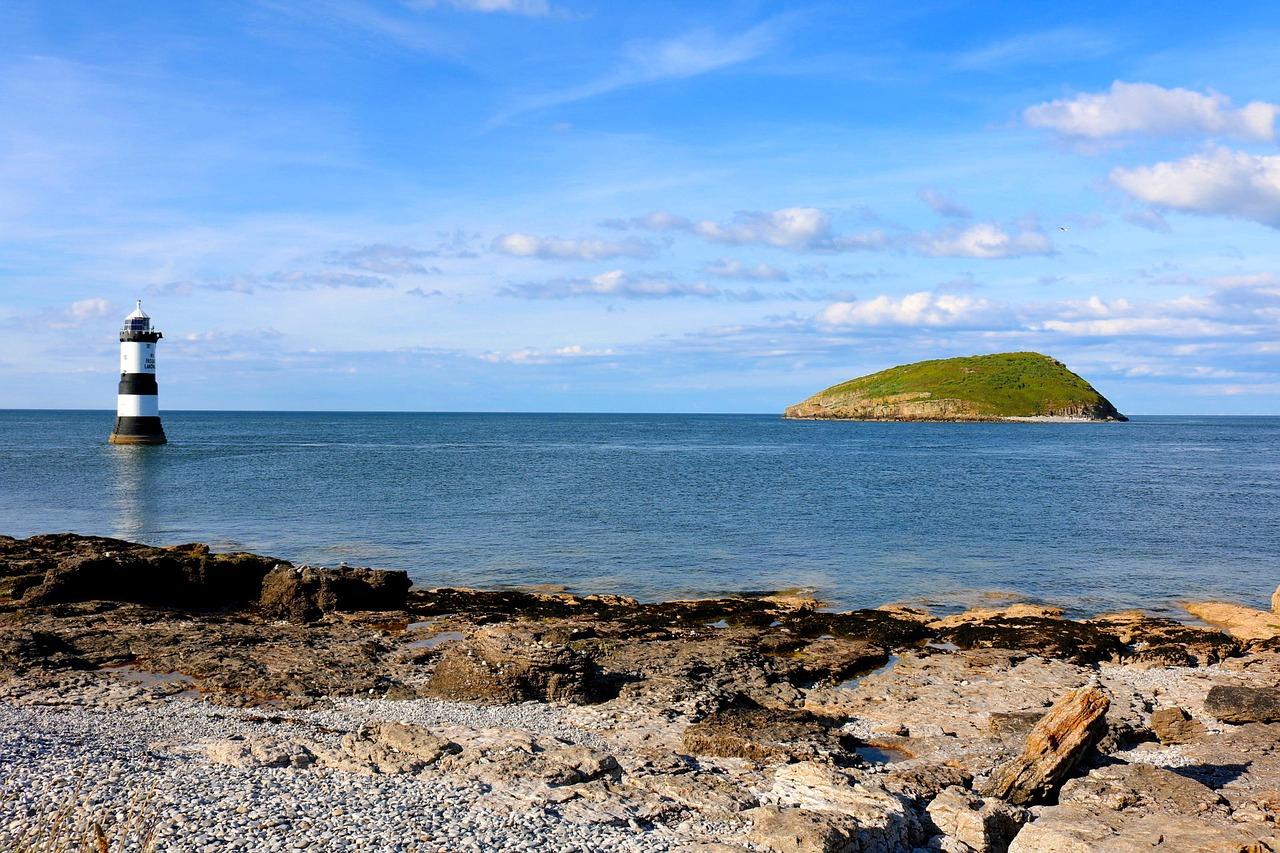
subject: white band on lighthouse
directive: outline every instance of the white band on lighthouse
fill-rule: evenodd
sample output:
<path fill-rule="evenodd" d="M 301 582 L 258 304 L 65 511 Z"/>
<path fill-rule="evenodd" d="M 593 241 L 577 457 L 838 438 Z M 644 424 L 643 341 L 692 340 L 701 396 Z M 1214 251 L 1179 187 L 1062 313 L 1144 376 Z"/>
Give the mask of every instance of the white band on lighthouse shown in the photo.
<path fill-rule="evenodd" d="M 154 373 L 156 344 L 148 342 L 126 341 L 121 343 L 120 360 L 120 374 L 143 373 Z"/>
<path fill-rule="evenodd" d="M 118 394 L 117 417 L 159 417 L 158 395 L 141 395 Z"/>

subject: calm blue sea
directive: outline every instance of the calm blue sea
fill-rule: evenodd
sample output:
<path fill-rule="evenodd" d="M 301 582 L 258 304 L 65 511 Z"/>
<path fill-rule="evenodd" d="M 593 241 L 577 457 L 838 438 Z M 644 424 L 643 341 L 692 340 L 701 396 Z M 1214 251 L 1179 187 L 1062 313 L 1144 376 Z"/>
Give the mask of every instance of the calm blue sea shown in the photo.
<path fill-rule="evenodd" d="M 1086 612 L 1122 606 L 1171 607 L 1177 599 L 1210 595 L 1263 605 L 1280 580 L 1280 418 L 1137 418 L 1129 424 L 898 424 L 787 422 L 773 416 L 251 413 L 166 412 L 167 447 L 108 446 L 111 412 L 0 411 L 0 532 L 17 535 L 66 530 L 164 544 L 199 541 L 318 564 L 348 563 L 407 569 L 418 584 L 481 586 L 551 584 L 577 591 L 625 593 L 650 598 L 809 586 L 842 607 L 906 600 L 951 607 L 1007 593 L 1055 602 Z"/>

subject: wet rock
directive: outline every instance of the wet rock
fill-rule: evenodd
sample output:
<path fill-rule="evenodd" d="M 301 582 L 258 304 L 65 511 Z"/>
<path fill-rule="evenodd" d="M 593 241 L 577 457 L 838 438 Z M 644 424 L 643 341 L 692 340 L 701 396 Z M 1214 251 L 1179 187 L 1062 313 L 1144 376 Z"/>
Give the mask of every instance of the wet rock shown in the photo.
<path fill-rule="evenodd" d="M 844 639 L 832 637 L 807 643 L 793 649 L 786 649 L 784 656 L 776 659 L 778 672 L 794 684 L 806 684 L 818 681 L 838 681 L 855 674 L 867 672 L 885 664 L 890 658 L 884 648 L 865 641 Z"/>
<path fill-rule="evenodd" d="M 1191 742 L 1205 735 L 1207 730 L 1203 724 L 1193 719 L 1185 709 L 1178 707 L 1157 709 L 1151 714 L 1150 725 L 1158 740 L 1163 744 L 1182 744 Z"/>
<path fill-rule="evenodd" d="M 235 767 L 284 767 L 303 768 L 311 766 L 316 760 L 315 754 L 307 747 L 294 741 L 267 737 L 236 737 L 204 744 L 204 751 L 207 758 L 214 763 Z"/>
<path fill-rule="evenodd" d="M 1227 631 L 1237 639 L 1248 642 L 1273 640 L 1280 637 L 1280 614 L 1260 610 L 1226 602 L 1194 602 L 1186 605 L 1187 611 L 1203 621 Z"/>
<path fill-rule="evenodd" d="M 1020 756 L 996 769 L 984 790 L 987 795 L 999 797 L 1017 805 L 1025 805 L 1048 798 L 1062 783 L 1080 759 L 1106 732 L 1105 715 L 1110 703 L 1106 693 L 1095 687 L 1087 687 L 1064 694 L 1032 729 Z"/>
<path fill-rule="evenodd" d="M 982 797 L 961 787 L 953 786 L 945 789 L 927 806 L 926 814 L 932 830 L 943 837 L 943 843 L 939 844 L 940 849 L 960 853 L 1003 853 L 1030 815 L 1026 809 L 1010 805 L 999 799 Z"/>
<path fill-rule="evenodd" d="M 857 744 L 855 739 L 840 732 L 841 720 L 820 716 L 806 711 L 765 708 L 749 702 L 741 702 L 713 713 L 701 721 L 687 727 L 683 736 L 683 746 L 690 754 L 721 757 L 743 758 L 764 764 L 823 756 L 849 759 Z"/>
<path fill-rule="evenodd" d="M 1125 611 L 1120 613 L 1104 615 L 1088 621 L 1111 633 L 1127 648 L 1120 654 L 1123 661 L 1154 666 L 1208 666 L 1239 655 L 1243 652 L 1240 642 L 1222 631 L 1189 625 L 1172 620 L 1152 617 L 1140 611 Z"/>
<path fill-rule="evenodd" d="M 209 610 L 244 605 L 256 599 L 262 579 L 277 561 L 250 554 L 210 554 L 206 549 L 189 546 L 158 548 L 101 537 L 83 537 L 70 534 L 53 534 L 0 543 L 0 575 L 43 575 L 38 584 L 24 586 L 24 605 L 44 605 L 61 602 L 104 600 Z"/>
<path fill-rule="evenodd" d="M 76 650 L 63 639 L 52 633 L 21 628 L 7 627 L 0 630 L 0 674 L 14 675 L 37 669 L 55 671 L 70 669 L 86 669 L 91 665 L 77 654 Z"/>
<path fill-rule="evenodd" d="M 490 625 L 479 630 L 469 641 L 451 644 L 443 653 L 425 688 L 426 693 L 439 697 L 501 704 L 532 700 L 583 703 L 591 701 L 596 695 L 592 663 L 586 654 L 570 646 L 571 635 L 563 630 L 550 630 L 532 623 Z"/>
<path fill-rule="evenodd" d="M 1045 616 L 1013 616 L 1000 615 L 976 621 L 967 621 L 938 629 L 938 636 L 964 649 L 995 648 L 1021 650 L 1044 657 L 1086 664 L 1112 659 L 1121 653 L 1123 646 L 1115 636 L 1096 625 Z"/>
<path fill-rule="evenodd" d="M 405 572 L 358 568 L 319 569 L 312 567 L 296 567 L 285 564 L 276 566 L 262 578 L 258 603 L 266 614 L 296 622 L 311 622 L 328 613 L 346 611 L 379 611 L 404 609 L 411 584 Z"/>
<path fill-rule="evenodd" d="M 1205 711 L 1222 722 L 1234 723 L 1275 722 L 1280 721 L 1280 688 L 1257 688 L 1223 685 L 1216 685 L 1210 688 L 1205 703 Z"/>

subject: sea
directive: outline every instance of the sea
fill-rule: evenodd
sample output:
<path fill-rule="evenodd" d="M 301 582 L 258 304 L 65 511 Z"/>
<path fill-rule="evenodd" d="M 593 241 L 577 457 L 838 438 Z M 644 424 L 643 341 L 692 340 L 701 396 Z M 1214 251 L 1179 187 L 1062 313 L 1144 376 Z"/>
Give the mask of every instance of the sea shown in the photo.
<path fill-rule="evenodd" d="M 632 595 L 647 600 L 796 588 L 811 590 L 832 608 L 907 602 L 946 612 L 976 604 L 1024 600 L 1059 604 L 1075 615 L 1132 607 L 1178 615 L 1178 601 L 1214 597 L 1264 607 L 1280 579 L 1280 417 L 1137 417 L 1128 423 L 939 424 L 788 421 L 770 415 L 165 412 L 168 446 L 120 448 L 106 443 L 114 413 L 98 411 L 1 411 L 0 416 L 0 533 L 16 536 L 67 530 L 163 545 L 200 541 L 222 550 L 246 550 L 313 565 L 362 565 L 405 570 L 422 586 L 521 587 Z"/>

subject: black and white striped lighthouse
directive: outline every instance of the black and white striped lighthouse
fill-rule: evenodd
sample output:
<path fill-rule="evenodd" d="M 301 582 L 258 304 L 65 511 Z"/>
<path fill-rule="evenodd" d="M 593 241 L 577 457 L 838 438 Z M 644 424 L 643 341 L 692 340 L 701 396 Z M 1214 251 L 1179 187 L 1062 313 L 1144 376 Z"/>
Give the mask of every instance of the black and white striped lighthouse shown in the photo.
<path fill-rule="evenodd" d="M 167 441 L 159 415 L 155 360 L 156 344 L 163 334 L 152 329 L 150 318 L 143 311 L 139 300 L 136 309 L 125 318 L 120 334 L 120 379 L 118 391 L 117 418 L 109 442 L 115 444 L 163 444 Z"/>

